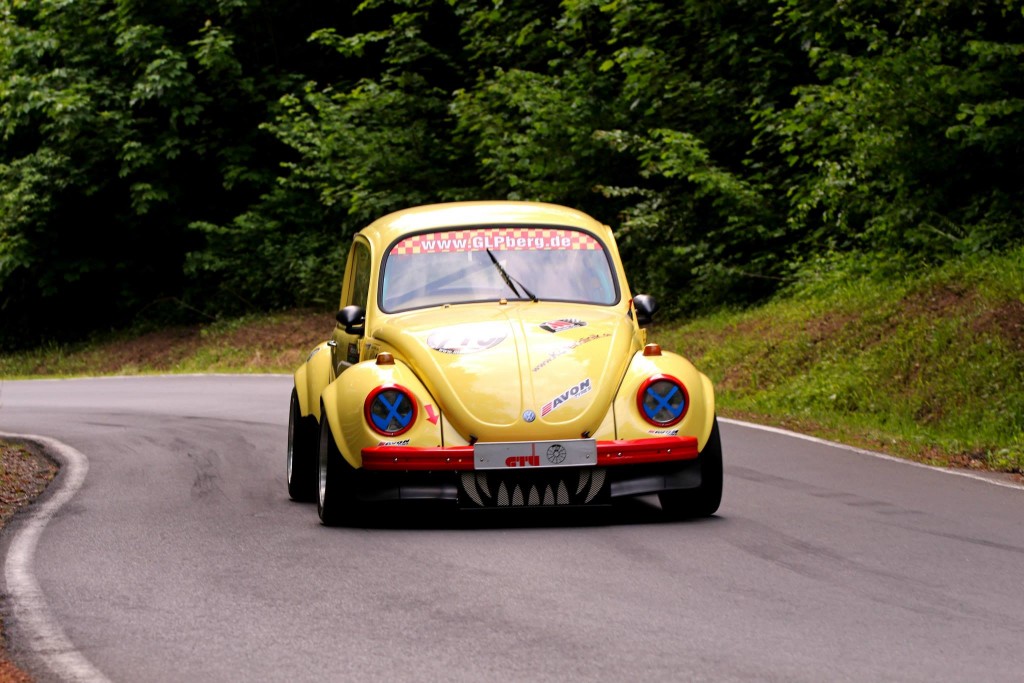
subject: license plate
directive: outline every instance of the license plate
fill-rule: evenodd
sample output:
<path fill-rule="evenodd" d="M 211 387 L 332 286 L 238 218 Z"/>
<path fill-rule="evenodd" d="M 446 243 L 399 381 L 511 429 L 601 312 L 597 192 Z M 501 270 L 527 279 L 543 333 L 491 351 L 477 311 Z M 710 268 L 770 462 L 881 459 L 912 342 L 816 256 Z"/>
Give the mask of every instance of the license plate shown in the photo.
<path fill-rule="evenodd" d="M 494 442 L 474 444 L 474 462 L 476 470 L 551 467 L 567 467 L 594 466 L 597 462 L 596 440 L 592 439 L 572 439 L 560 441 Z"/>

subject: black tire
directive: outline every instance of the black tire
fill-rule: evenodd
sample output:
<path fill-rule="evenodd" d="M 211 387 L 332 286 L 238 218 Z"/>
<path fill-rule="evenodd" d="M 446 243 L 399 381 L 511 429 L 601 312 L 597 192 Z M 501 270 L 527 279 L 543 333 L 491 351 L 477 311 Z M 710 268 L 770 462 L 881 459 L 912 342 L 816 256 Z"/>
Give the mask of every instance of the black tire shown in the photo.
<path fill-rule="evenodd" d="M 718 424 L 716 416 L 709 438 L 699 456 L 701 479 L 701 485 L 695 489 L 664 491 L 658 494 L 660 503 L 665 514 L 672 519 L 685 519 L 712 516 L 718 509 L 721 501 L 723 485 L 723 464 L 721 443 Z"/>
<path fill-rule="evenodd" d="M 322 405 L 318 444 L 318 493 L 317 498 L 318 512 L 321 522 L 326 526 L 337 526 L 341 524 L 355 525 L 359 522 L 361 506 L 356 498 L 356 484 L 357 472 L 343 457 L 336 444 Z"/>
<path fill-rule="evenodd" d="M 295 501 L 311 502 L 316 499 L 317 479 L 317 431 L 315 416 L 302 417 L 297 394 L 297 390 L 293 388 L 291 396 L 288 427 L 288 438 L 286 476 L 289 496 Z"/>

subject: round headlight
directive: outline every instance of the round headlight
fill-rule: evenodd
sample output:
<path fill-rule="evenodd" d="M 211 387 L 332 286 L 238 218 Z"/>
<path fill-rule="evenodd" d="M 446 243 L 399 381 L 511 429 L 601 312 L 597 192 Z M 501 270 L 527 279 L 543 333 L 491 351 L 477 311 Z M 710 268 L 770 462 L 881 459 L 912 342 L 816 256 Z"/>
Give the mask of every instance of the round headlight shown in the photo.
<path fill-rule="evenodd" d="M 368 396 L 365 403 L 365 416 L 368 423 L 375 431 L 386 436 L 394 436 L 403 433 L 411 428 L 415 422 L 417 414 L 417 405 L 416 401 L 409 391 L 403 387 L 396 385 L 386 385 L 374 389 Z"/>
<path fill-rule="evenodd" d="M 642 384 L 637 394 L 637 405 L 642 416 L 653 425 L 660 427 L 665 427 L 678 423 L 685 415 L 689 406 L 689 398 L 685 386 L 676 378 L 666 375 L 657 375 L 649 378 Z"/>

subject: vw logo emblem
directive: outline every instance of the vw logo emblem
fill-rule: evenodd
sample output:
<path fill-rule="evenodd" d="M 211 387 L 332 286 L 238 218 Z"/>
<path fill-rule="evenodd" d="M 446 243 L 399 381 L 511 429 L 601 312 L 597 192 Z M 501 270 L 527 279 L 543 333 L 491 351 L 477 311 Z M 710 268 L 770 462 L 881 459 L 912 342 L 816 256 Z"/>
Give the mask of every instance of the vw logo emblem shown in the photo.
<path fill-rule="evenodd" d="M 528 423 L 532 423 L 536 418 L 536 413 L 531 410 L 526 410 L 523 414 L 523 419 Z"/>
<path fill-rule="evenodd" d="M 549 462 L 554 465 L 558 465 L 565 461 L 567 454 L 566 448 L 558 444 L 553 444 L 547 449 L 546 456 Z"/>

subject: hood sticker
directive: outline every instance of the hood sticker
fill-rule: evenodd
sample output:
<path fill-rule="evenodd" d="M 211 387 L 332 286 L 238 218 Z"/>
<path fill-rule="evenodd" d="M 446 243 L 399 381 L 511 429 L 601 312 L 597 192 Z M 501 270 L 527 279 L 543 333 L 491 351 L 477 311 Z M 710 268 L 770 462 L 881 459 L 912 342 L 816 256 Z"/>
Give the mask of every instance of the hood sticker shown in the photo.
<path fill-rule="evenodd" d="M 545 322 L 541 324 L 540 328 L 552 333 L 556 333 L 571 329 L 587 326 L 587 323 L 578 319 L 568 318 Z"/>
<path fill-rule="evenodd" d="M 578 398 L 591 391 L 591 379 L 587 378 L 576 385 L 565 391 L 544 405 L 541 410 L 541 416 L 545 416 L 565 403 L 570 400 Z"/>
<path fill-rule="evenodd" d="M 486 350 L 496 346 L 506 339 L 507 333 L 502 326 L 470 323 L 432 332 L 427 339 L 427 345 L 436 351 L 447 354 L 467 354 Z"/>
<path fill-rule="evenodd" d="M 589 342 L 604 338 L 611 337 L 611 333 L 601 333 L 587 336 L 563 347 L 555 350 L 550 353 L 547 358 L 532 368 L 532 372 L 537 372 L 550 363 L 559 357 Z"/>

